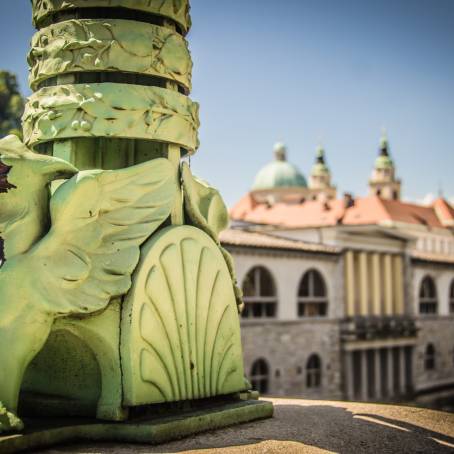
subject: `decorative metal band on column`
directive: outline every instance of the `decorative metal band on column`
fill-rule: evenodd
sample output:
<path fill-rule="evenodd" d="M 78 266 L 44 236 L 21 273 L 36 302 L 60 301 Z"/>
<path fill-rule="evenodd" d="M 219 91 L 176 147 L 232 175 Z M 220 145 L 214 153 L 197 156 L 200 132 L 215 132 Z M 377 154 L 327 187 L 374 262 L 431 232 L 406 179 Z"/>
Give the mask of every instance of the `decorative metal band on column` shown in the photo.
<path fill-rule="evenodd" d="M 186 40 L 178 33 L 170 29 L 146 23 L 126 20 L 110 19 L 96 20 L 70 20 L 54 24 L 41 30 L 33 36 L 28 60 L 30 68 L 29 82 L 32 89 L 36 90 L 47 79 L 66 73 L 97 72 L 101 71 L 130 73 L 158 77 L 174 81 L 180 85 L 188 92 L 191 88 L 192 61 Z"/>
<path fill-rule="evenodd" d="M 177 92 L 161 88 L 126 84 L 102 83 L 92 84 L 59 85 L 43 88 L 29 98 L 24 116 L 24 142 L 31 147 L 43 142 L 81 137 L 102 137 L 152 140 L 176 144 L 192 152 L 198 147 L 197 131 L 199 126 L 198 113 L 198 104 L 193 102 L 187 97 Z"/>
<path fill-rule="evenodd" d="M 191 21 L 189 11 L 189 0 L 118 0 L 32 0 L 33 10 L 33 23 L 37 29 L 52 22 L 56 22 L 55 17 L 59 18 L 61 14 L 73 10 L 79 10 L 84 9 L 84 14 L 87 15 L 91 13 L 85 10 L 92 9 L 95 13 L 95 8 L 100 12 L 100 8 L 120 8 L 158 16 L 170 19 L 180 26 L 185 35 L 191 27 Z"/>

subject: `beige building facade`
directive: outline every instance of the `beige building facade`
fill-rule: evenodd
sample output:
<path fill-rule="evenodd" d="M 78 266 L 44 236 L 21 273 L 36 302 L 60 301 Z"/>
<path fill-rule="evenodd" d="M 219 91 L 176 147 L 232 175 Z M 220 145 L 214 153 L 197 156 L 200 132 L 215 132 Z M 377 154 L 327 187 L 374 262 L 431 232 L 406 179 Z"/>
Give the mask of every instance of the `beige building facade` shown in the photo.
<path fill-rule="evenodd" d="M 298 202 L 281 200 L 274 203 L 256 201 L 253 192 L 247 195 L 231 210 L 232 228 L 222 234 L 223 244 L 234 256 L 238 282 L 243 291 L 246 308 L 242 316 L 242 330 L 246 370 L 253 385 L 265 394 L 372 401 L 394 401 L 444 399 L 454 395 L 454 210 L 444 199 L 438 199 L 430 207 L 400 202 L 400 181 L 396 180 L 394 165 L 389 154 L 388 143 L 382 140 L 375 167 L 392 169 L 388 190 L 362 199 L 348 195 L 342 199 L 317 198 Z"/>

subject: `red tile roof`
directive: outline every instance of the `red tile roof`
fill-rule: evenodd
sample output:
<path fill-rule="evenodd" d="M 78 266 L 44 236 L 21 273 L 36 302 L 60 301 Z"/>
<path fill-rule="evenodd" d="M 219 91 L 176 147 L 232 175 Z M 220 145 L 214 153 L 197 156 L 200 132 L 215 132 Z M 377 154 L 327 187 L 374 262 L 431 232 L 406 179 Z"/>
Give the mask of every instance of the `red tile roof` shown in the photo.
<path fill-rule="evenodd" d="M 443 227 L 443 226 L 436 214 L 435 210 L 431 206 L 427 206 L 392 200 L 381 200 L 384 206 L 386 211 L 389 215 L 391 221 L 412 224 L 420 224 L 432 227 Z"/>
<path fill-rule="evenodd" d="M 446 200 L 442 198 L 437 198 L 434 202 L 432 206 L 438 218 L 439 218 L 443 225 L 448 226 L 454 226 L 454 209 Z"/>
<path fill-rule="evenodd" d="M 354 199 L 354 205 L 348 208 L 344 208 L 344 200 L 335 200 L 326 202 L 316 201 L 309 201 L 299 204 L 277 203 L 271 206 L 264 203 L 257 203 L 249 193 L 239 201 L 232 209 L 230 213 L 232 220 L 243 221 L 256 224 L 266 224 L 290 228 L 303 228 L 308 227 L 331 226 L 338 224 L 349 225 L 363 225 L 380 224 L 388 222 L 394 222 L 424 225 L 441 228 L 454 225 L 454 210 L 446 200 L 439 199 L 431 206 L 426 206 L 394 200 L 386 200 L 376 196 Z"/>
<path fill-rule="evenodd" d="M 313 225 L 335 225 L 339 217 L 343 215 L 342 201 L 334 201 L 328 202 L 329 209 L 325 209 L 324 205 L 319 202 L 308 201 L 302 204 L 295 204 L 277 203 L 271 206 L 264 203 L 255 203 L 251 195 L 247 195 L 231 210 L 230 215 L 233 220 L 239 220 L 259 224 L 266 224 L 279 225 L 289 227 L 307 227 Z"/>

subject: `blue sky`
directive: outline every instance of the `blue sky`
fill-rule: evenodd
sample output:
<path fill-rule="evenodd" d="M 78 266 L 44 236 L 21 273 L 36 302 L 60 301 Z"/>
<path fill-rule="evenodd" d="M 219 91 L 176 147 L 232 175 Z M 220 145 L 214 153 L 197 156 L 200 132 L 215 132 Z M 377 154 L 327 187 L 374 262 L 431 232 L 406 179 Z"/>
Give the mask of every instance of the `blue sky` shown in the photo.
<path fill-rule="evenodd" d="M 193 171 L 219 188 L 230 206 L 248 191 L 259 168 L 271 160 L 274 141 L 283 141 L 288 145 L 289 159 L 308 174 L 314 158 L 314 151 L 319 140 L 324 143 L 334 180 L 340 191 L 350 191 L 357 195 L 366 194 L 368 177 L 376 154 L 381 128 L 387 128 L 393 157 L 403 184 L 403 196 L 409 199 L 421 199 L 428 193 L 436 193 L 441 185 L 447 198 L 454 196 L 454 0 L 284 0 L 232 0 L 225 2 L 210 0 L 192 0 L 193 29 L 188 36 L 194 62 L 193 99 L 201 103 L 201 147 L 192 161 Z M 26 54 L 33 31 L 31 24 L 31 8 L 28 0 L 0 2 L 0 67 L 17 73 L 24 93 L 28 95 Z"/>

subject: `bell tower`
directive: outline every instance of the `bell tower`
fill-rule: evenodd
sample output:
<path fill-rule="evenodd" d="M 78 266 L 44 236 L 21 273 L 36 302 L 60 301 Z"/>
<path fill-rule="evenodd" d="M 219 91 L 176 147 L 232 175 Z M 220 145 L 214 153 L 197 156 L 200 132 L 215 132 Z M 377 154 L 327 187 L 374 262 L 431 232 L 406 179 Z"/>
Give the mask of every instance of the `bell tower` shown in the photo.
<path fill-rule="evenodd" d="M 374 196 L 374 195 L 389 200 L 399 200 L 401 195 L 401 180 L 396 178 L 395 171 L 395 166 L 393 161 L 390 156 L 388 139 L 384 133 L 380 140 L 379 154 L 375 161 L 375 163 L 369 183 L 369 195 Z"/>
<path fill-rule="evenodd" d="M 316 157 L 315 162 L 312 168 L 309 180 L 309 187 L 313 199 L 336 199 L 336 189 L 331 182 L 331 173 L 326 163 L 325 152 L 324 148 L 320 145 L 316 148 Z"/>

